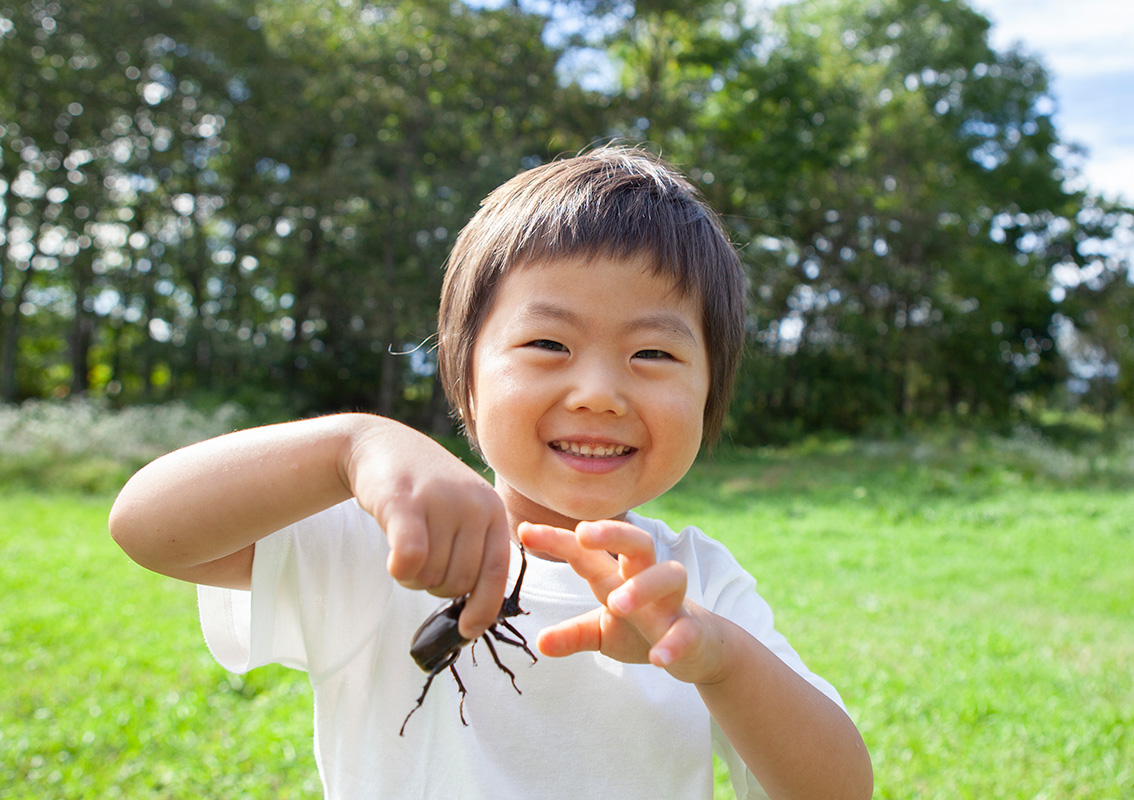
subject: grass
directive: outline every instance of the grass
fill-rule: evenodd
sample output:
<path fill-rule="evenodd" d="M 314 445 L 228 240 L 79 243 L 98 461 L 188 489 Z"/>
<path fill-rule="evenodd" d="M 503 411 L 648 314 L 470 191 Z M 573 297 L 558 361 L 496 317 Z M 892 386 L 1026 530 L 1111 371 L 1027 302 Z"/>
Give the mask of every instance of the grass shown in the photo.
<path fill-rule="evenodd" d="M 781 627 L 812 668 L 839 687 L 873 754 L 878 798 L 1124 798 L 1134 796 L 1134 624 L 1134 484 L 1125 468 L 1075 465 L 1076 456 L 1047 447 L 969 437 L 953 442 L 875 445 L 843 442 L 807 453 L 794 450 L 725 457 L 693 472 L 681 490 L 658 501 L 649 509 L 679 525 L 703 521 L 757 577 Z"/>
<path fill-rule="evenodd" d="M 320 796 L 311 751 L 311 698 L 304 674 L 271 667 L 238 679 L 211 661 L 198 628 L 193 587 L 154 575 L 131 564 L 105 533 L 110 497 L 19 491 L 0 496 L 0 578 L 4 599 L 0 609 L 0 755 L 5 774 L 0 790 L 1 798 L 292 798 Z"/>
<path fill-rule="evenodd" d="M 757 578 L 783 629 L 811 667 L 839 687 L 873 754 L 878 798 L 1122 798 L 1134 796 L 1134 680 L 1134 460 L 1130 446 L 1071 450 L 1023 433 L 1009 439 L 960 434 L 910 442 L 810 442 L 788 449 L 722 453 L 696 467 L 679 488 L 645 509 L 677 526 L 695 523 L 724 541 Z M 302 798 L 320 796 L 311 751 L 311 701 L 305 675 L 280 668 L 263 668 L 239 679 L 213 663 L 199 633 L 193 588 L 146 572 L 127 561 L 104 532 L 112 493 L 30 489 L 23 483 L 0 490 L 0 764 L 5 765 L 0 798 Z M 730 796 L 721 777 L 717 796 Z"/>

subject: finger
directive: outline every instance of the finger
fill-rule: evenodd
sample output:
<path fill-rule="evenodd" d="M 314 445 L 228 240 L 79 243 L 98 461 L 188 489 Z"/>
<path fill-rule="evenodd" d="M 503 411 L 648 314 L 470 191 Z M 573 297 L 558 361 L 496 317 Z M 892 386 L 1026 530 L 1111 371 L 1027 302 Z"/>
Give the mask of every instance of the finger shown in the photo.
<path fill-rule="evenodd" d="M 525 547 L 548 556 L 567 562 L 575 572 L 587 582 L 597 600 L 605 604 L 607 594 L 622 582 L 617 560 L 604 551 L 585 548 L 580 545 L 575 532 L 551 526 L 521 523 L 518 532 Z"/>
<path fill-rule="evenodd" d="M 579 542 L 586 549 L 603 551 L 618 556 L 625 577 L 629 577 L 653 565 L 656 561 L 655 545 L 651 536 L 640 528 L 625 522 L 610 520 L 583 522 L 578 525 L 576 531 Z"/>
<path fill-rule="evenodd" d="M 496 568 L 506 568 L 508 557 L 508 533 L 506 513 L 501 499 L 491 486 L 483 484 L 456 489 L 431 507 L 429 516 L 431 529 L 436 519 L 436 531 L 447 535 L 439 537 L 449 542 L 450 552 L 444 575 L 435 593 L 456 596 L 469 593 L 480 580 L 486 557 L 496 561 Z"/>
<path fill-rule="evenodd" d="M 500 513 L 490 525 L 484 540 L 483 549 L 478 575 L 459 620 L 459 631 L 464 638 L 471 640 L 481 635 L 499 616 L 506 590 L 511 550 L 508 524 L 502 506 Z"/>
<path fill-rule="evenodd" d="M 448 542 L 449 549 L 447 562 L 442 565 L 438 574 L 429 576 L 432 580 L 429 590 L 432 594 L 444 597 L 457 597 L 471 592 L 479 578 L 485 556 L 489 530 L 495 520 L 488 514 L 467 513 L 461 518 L 454 518 L 446 514 L 431 514 L 428 523 L 433 540 L 438 543 Z"/>
<path fill-rule="evenodd" d="M 529 552 L 542 554 L 566 561 L 568 556 L 572 556 L 583 549 L 579 546 L 574 533 L 568 530 L 549 525 L 521 522 L 517 529 L 517 533 L 523 545 Z"/>
<path fill-rule="evenodd" d="M 438 597 L 456 597 L 466 592 L 452 589 L 446 582 L 447 570 L 453 559 L 453 549 L 459 538 L 460 527 L 454 522 L 435 522 L 427 519 L 424 524 L 426 532 L 427 542 L 426 557 L 411 584 L 407 582 L 403 583 L 406 587 L 424 590 Z"/>
<path fill-rule="evenodd" d="M 675 620 L 682 614 L 686 588 L 686 571 L 678 562 L 668 561 L 651 567 L 628 580 L 609 594 L 607 606 L 614 615 L 624 618 L 649 642 L 656 643 L 665 635 Z"/>
<path fill-rule="evenodd" d="M 407 588 L 416 589 L 429 588 L 422 582 L 421 577 L 429 556 L 429 533 L 423 517 L 415 514 L 392 514 L 387 517 L 383 524 L 390 550 L 387 560 L 387 570 L 394 579 Z"/>
<path fill-rule="evenodd" d="M 602 609 L 597 608 L 584 614 L 543 629 L 537 639 L 537 645 L 541 653 L 550 657 L 562 657 L 585 651 L 598 651 L 601 646 L 601 631 L 600 624 Z"/>
<path fill-rule="evenodd" d="M 581 545 L 575 532 L 553 526 L 529 523 L 520 523 L 518 532 L 525 547 L 530 550 L 557 558 L 569 563 L 576 573 L 589 582 L 602 581 L 617 570 L 617 562 L 604 551 L 585 548 Z"/>
<path fill-rule="evenodd" d="M 651 608 L 674 615 L 679 613 L 685 596 L 687 584 L 687 574 L 684 566 L 677 561 L 667 561 L 651 566 L 628 579 L 608 596 L 607 606 L 618 616 L 627 617 L 644 608 Z"/>

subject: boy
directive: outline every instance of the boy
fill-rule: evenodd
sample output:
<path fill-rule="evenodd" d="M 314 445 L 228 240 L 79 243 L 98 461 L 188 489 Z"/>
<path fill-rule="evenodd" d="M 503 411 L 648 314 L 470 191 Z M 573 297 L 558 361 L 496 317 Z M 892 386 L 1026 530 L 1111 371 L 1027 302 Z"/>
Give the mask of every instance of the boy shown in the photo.
<path fill-rule="evenodd" d="M 216 659 L 238 672 L 272 661 L 309 671 L 316 700 L 316 759 L 328 798 L 711 798 L 713 746 L 729 764 L 738 797 L 869 797 L 873 788 L 869 758 L 833 687 L 810 673 L 772 624 L 771 612 L 728 551 L 693 528 L 677 533 L 630 510 L 672 488 L 720 429 L 743 338 L 745 284 L 737 257 L 716 219 L 685 180 L 660 160 L 635 149 L 604 148 L 524 172 L 495 191 L 459 237 L 448 264 L 438 321 L 441 379 L 468 435 L 495 473 L 493 486 L 423 435 L 380 417 L 351 413 L 240 432 L 186 448 L 144 467 L 124 488 L 111 513 L 111 533 L 133 559 L 158 572 L 198 583 L 203 628 Z M 473 640 L 492 624 L 518 571 L 516 541 L 529 553 L 517 627 L 537 637 L 544 659 L 517 674 L 520 696 L 494 664 L 458 662 L 467 695 L 461 723 L 457 686 L 443 674 L 398 737 L 424 681 L 407 652 L 414 631 L 442 597 L 469 596 L 459 621 L 461 635 Z"/>

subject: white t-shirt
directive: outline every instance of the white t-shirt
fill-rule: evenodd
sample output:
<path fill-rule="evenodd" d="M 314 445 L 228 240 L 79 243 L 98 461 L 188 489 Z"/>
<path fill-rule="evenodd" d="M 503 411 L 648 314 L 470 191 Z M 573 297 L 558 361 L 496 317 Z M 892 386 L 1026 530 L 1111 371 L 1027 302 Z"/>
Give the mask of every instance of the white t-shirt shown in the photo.
<path fill-rule="evenodd" d="M 467 690 L 462 726 L 457 685 L 448 670 L 438 673 L 423 704 L 397 735 L 427 679 L 409 655 L 410 642 L 420 623 L 441 604 L 437 597 L 400 587 L 386 572 L 387 541 L 377 522 L 350 500 L 267 537 L 256 544 L 251 592 L 199 587 L 200 614 L 209 649 L 223 666 L 238 673 L 272 662 L 307 671 L 314 691 L 316 760 L 327 798 L 332 800 L 395 799 L 529 800 L 533 798 L 712 798 L 712 751 L 727 761 L 739 799 L 766 796 L 709 716 L 695 688 L 650 665 L 625 665 L 593 652 L 558 659 L 542 657 L 534 664 L 521 649 L 496 642 L 500 659 L 514 671 L 521 696 L 481 642 L 475 647 L 476 665 L 466 647 L 455 665 Z M 843 705 L 833 687 L 809 671 L 773 625 L 771 609 L 755 592 L 755 582 L 723 546 L 691 527 L 677 534 L 660 522 L 632 514 L 627 519 L 653 535 L 659 560 L 678 560 L 688 569 L 688 598 L 742 626 L 823 693 Z M 519 601 L 526 614 L 509 620 L 533 645 L 539 629 L 597 607 L 589 586 L 566 565 L 530 557 Z M 519 571 L 519 550 L 512 548 L 510 587 Z"/>

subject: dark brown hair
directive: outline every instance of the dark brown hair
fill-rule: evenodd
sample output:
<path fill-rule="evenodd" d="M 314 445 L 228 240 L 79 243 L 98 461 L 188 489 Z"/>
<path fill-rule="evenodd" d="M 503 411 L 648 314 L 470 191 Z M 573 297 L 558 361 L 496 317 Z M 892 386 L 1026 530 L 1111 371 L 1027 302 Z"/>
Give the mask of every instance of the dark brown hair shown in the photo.
<path fill-rule="evenodd" d="M 446 395 L 462 421 L 472 444 L 477 442 L 469 405 L 474 350 L 480 330 L 492 307 L 499 283 L 511 270 L 528 263 L 600 255 L 621 259 L 648 253 L 654 274 L 671 280 L 680 294 L 699 299 L 702 325 L 710 362 L 710 386 L 703 419 L 703 441 L 711 445 L 720 434 L 744 340 L 746 283 L 740 260 L 716 215 L 683 176 L 657 156 L 641 148 L 606 146 L 524 171 L 492 192 L 458 237 L 447 263 L 439 314 L 439 373 Z"/>

